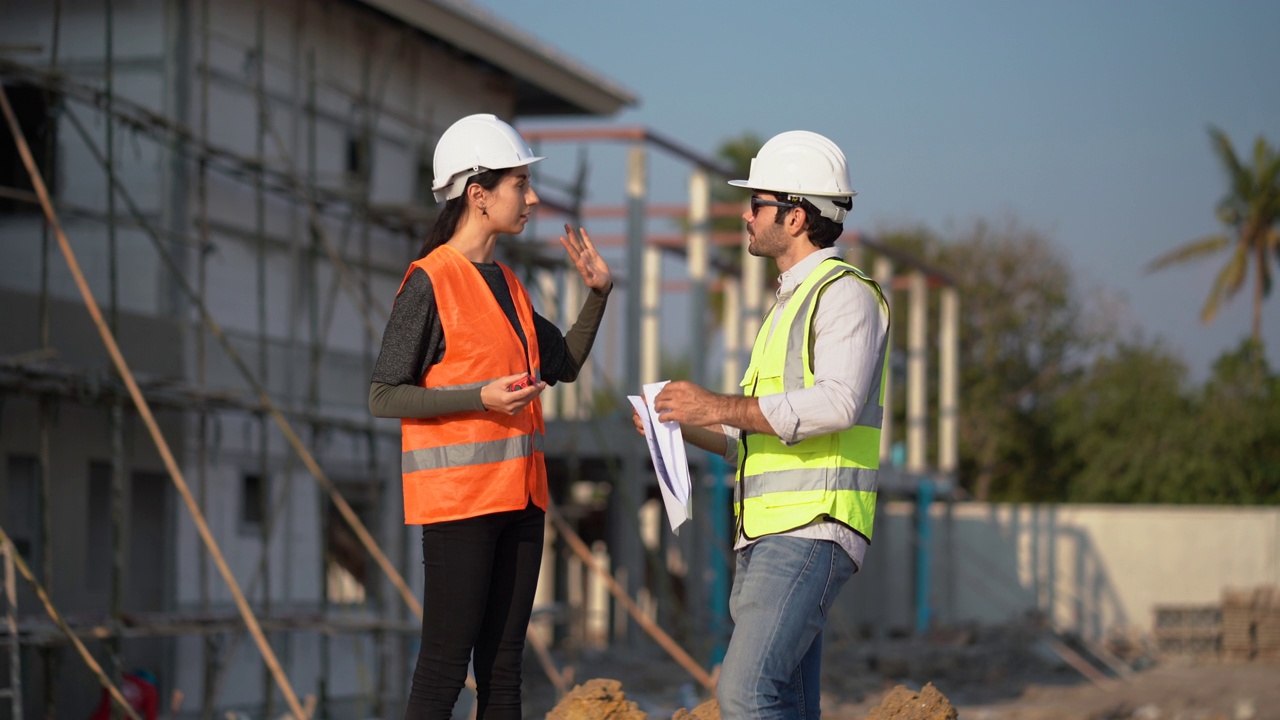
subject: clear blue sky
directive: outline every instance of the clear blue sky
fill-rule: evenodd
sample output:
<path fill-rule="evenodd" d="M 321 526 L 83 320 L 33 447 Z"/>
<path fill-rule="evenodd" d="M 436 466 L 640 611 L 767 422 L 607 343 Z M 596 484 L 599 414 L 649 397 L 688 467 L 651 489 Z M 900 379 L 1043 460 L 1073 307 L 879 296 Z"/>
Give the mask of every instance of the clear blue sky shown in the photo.
<path fill-rule="evenodd" d="M 764 138 L 788 129 L 810 129 L 829 136 L 845 149 L 859 196 L 847 227 L 868 231 L 920 223 L 941 231 L 1011 216 L 1051 237 L 1073 268 L 1084 293 L 1097 286 L 1128 301 L 1127 328 L 1165 341 L 1202 380 L 1212 359 L 1249 334 L 1251 300 L 1246 289 L 1207 328 L 1198 322 L 1199 311 L 1223 258 L 1147 276 L 1143 265 L 1171 247 L 1218 230 L 1213 209 L 1226 188 L 1224 177 L 1208 143 L 1208 125 L 1226 130 L 1241 154 L 1249 154 L 1258 134 L 1280 146 L 1280 2 L 1111 0 L 927 2 L 909 1 L 735 2 L 473 0 L 482 7 L 637 94 L 641 104 L 608 122 L 643 125 L 708 155 L 726 138 L 750 130 Z M 1264 304 L 1264 336 L 1273 368 L 1280 366 L 1280 304 L 1275 295 Z M 651 181 L 654 200 L 681 201 L 685 189 Z"/>

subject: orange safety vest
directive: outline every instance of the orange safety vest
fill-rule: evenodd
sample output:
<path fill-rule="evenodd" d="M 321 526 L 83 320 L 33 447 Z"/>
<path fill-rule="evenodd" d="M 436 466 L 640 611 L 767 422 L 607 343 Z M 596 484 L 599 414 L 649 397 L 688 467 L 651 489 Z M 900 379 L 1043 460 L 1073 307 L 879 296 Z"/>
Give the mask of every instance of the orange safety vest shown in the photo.
<path fill-rule="evenodd" d="M 548 506 L 548 490 L 543 449 L 545 430 L 540 400 L 536 398 L 513 416 L 499 412 L 471 411 L 432 418 L 402 419 L 402 483 L 406 524 L 427 524 L 525 508 L 530 500 L 544 511 Z M 462 389 L 482 387 L 499 377 L 526 372 L 540 380 L 540 359 L 532 306 L 526 290 L 508 267 L 499 263 L 511 293 L 528 346 L 528 356 L 508 318 L 482 276 L 468 259 L 446 244 L 411 264 L 404 281 L 418 267 L 430 277 L 446 342 L 442 360 L 427 370 L 419 385 L 431 389 Z"/>

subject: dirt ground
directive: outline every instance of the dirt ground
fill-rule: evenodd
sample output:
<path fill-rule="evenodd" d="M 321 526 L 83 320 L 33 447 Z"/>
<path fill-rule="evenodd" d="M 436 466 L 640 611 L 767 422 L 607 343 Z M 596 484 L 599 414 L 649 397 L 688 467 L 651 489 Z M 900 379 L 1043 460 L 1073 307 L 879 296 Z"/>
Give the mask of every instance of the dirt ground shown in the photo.
<path fill-rule="evenodd" d="M 1140 669 L 1129 676 L 1095 684 L 1067 665 L 1029 630 L 971 631 L 934 639 L 869 641 L 825 648 L 822 712 L 826 720 L 1006 720 L 1280 720 L 1280 663 L 1250 663 L 1139 658 Z M 526 716 L 562 720 L 719 720 L 719 711 L 710 697 L 676 664 L 655 648 L 625 652 L 589 653 L 568 661 L 575 690 L 559 702 L 535 662 L 526 668 Z"/>

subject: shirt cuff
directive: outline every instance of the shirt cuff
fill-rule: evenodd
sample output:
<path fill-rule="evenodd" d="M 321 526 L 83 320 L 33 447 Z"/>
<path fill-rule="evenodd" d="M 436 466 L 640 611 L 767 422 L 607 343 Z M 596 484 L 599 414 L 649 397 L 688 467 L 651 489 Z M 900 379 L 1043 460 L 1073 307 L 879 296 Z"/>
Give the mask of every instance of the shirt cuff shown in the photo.
<path fill-rule="evenodd" d="M 786 392 L 762 396 L 758 398 L 759 407 L 764 417 L 776 435 L 785 445 L 792 445 L 798 442 L 797 433 L 799 429 L 799 419 L 788 401 Z"/>

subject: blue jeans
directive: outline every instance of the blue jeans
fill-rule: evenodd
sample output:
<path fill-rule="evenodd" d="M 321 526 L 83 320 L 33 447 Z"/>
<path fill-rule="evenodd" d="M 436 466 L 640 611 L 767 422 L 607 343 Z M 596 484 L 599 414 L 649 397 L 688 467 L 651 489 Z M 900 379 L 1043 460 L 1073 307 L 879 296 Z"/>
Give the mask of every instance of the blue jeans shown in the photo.
<path fill-rule="evenodd" d="M 816 720 L 819 716 L 822 634 L 831 605 L 842 587 L 855 571 L 854 563 L 841 547 L 830 541 L 768 535 L 738 553 L 729 606 L 735 625 L 720 674 L 717 695 L 724 720 Z"/>

